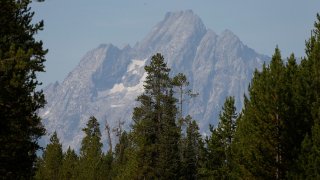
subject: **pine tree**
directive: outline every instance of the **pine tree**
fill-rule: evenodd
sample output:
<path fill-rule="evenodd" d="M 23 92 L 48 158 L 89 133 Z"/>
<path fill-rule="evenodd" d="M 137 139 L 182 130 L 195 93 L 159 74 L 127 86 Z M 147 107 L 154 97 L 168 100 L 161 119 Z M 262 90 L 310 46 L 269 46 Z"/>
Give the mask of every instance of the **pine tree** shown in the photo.
<path fill-rule="evenodd" d="M 137 175 L 136 174 L 138 171 L 139 160 L 138 159 L 137 148 L 134 144 L 133 137 L 133 135 L 130 131 L 128 134 L 124 132 L 120 139 L 120 143 L 116 145 L 115 154 L 115 158 L 113 166 L 112 164 L 113 174 L 113 179 L 120 179 L 118 180 L 127 179 L 137 179 Z"/>
<path fill-rule="evenodd" d="M 304 109 L 304 120 L 308 123 L 305 129 L 306 135 L 301 145 L 301 153 L 297 162 L 298 172 L 293 173 L 295 178 L 308 179 L 319 179 L 320 175 L 320 152 L 320 109 L 320 71 L 319 73 L 320 65 L 320 15 L 317 13 L 317 20 L 314 25 L 310 39 L 306 43 L 306 53 L 307 57 L 301 62 L 301 79 L 305 80 L 301 82 L 302 86 L 305 93 L 304 96 L 304 102 L 302 105 Z"/>
<path fill-rule="evenodd" d="M 183 148 L 182 149 L 182 162 L 181 173 L 182 179 L 198 179 L 200 176 L 198 171 L 201 167 L 200 168 L 201 163 L 200 162 L 202 157 L 201 156 L 201 152 L 203 148 L 203 144 L 201 136 L 199 132 L 199 128 L 196 122 L 197 121 L 192 120 L 191 116 L 188 116 L 184 119 L 186 119 L 187 127 L 186 132 L 186 136 L 183 142 L 184 144 Z"/>
<path fill-rule="evenodd" d="M 41 123 L 41 119 L 37 114 L 38 109 L 44 106 L 45 101 L 42 91 L 36 90 L 37 85 L 41 84 L 37 81 L 37 72 L 44 72 L 44 57 L 47 51 L 43 49 L 41 41 L 37 41 L 34 37 L 38 32 L 43 29 L 43 22 L 32 24 L 33 13 L 30 8 L 31 0 L 22 0 L 18 1 L 12 0 L 2 0 L 0 3 L 0 68 L 0 120 L 0 176 L 9 179 L 28 179 L 32 177 L 34 172 L 34 163 L 36 159 L 36 152 L 39 148 L 37 141 L 45 132 L 45 130 Z"/>
<path fill-rule="evenodd" d="M 74 150 L 69 147 L 64 155 L 64 156 L 61 169 L 61 179 L 66 180 L 73 180 L 77 179 L 78 174 L 77 170 L 78 162 L 79 164 L 79 159 L 77 155 Z"/>
<path fill-rule="evenodd" d="M 177 148 L 180 136 L 175 123 L 176 111 L 176 107 L 174 104 L 176 101 L 172 94 L 172 81 L 169 75 L 170 69 L 167 67 L 163 57 L 161 54 L 156 54 L 151 59 L 151 64 L 145 67 L 147 75 L 144 87 L 145 92 L 136 99 L 141 103 L 139 107 L 134 108 L 133 117 L 134 122 L 133 129 L 133 138 L 134 146 L 136 146 L 136 156 L 138 165 L 136 175 L 138 179 L 145 179 L 166 178 L 170 175 L 176 176 L 177 170 L 176 172 L 179 157 L 178 148 Z M 166 157 L 170 157 L 170 161 L 164 162 L 162 158 Z"/>
<path fill-rule="evenodd" d="M 264 65 L 262 72 L 256 72 L 249 88 L 250 99 L 246 102 L 243 115 L 239 123 L 236 135 L 236 143 L 238 168 L 242 176 L 255 178 L 266 177 L 277 179 L 290 178 L 307 178 L 310 173 L 316 177 L 315 169 L 317 160 L 316 155 L 312 155 L 311 148 L 317 149 L 314 145 L 313 134 L 316 128 L 316 124 L 319 118 L 318 112 L 320 105 L 319 95 L 320 89 L 320 75 L 319 71 L 320 65 L 320 35 L 319 14 L 318 17 L 318 22 L 315 23 L 315 28 L 312 32 L 311 38 L 306 43 L 306 57 L 302 60 L 300 65 L 297 65 L 293 54 L 289 57 L 286 65 L 283 64 L 279 50 L 276 50 L 269 67 Z"/>
<path fill-rule="evenodd" d="M 307 112 L 308 107 L 305 107 L 307 101 L 306 100 L 304 85 L 305 82 L 301 76 L 300 68 L 295 59 L 294 54 L 293 54 L 287 59 L 287 63 L 285 69 L 285 80 L 284 84 L 286 93 L 283 95 L 286 100 L 285 104 L 287 108 L 286 111 L 288 113 L 282 114 L 286 120 L 284 124 L 283 137 L 284 141 L 283 148 L 284 152 L 286 152 L 283 164 L 289 172 L 288 171 L 288 176 L 292 172 L 297 172 L 297 164 L 295 163 L 298 158 L 300 151 L 302 142 L 306 133 L 310 131 L 310 123 L 305 119 L 309 116 Z"/>
<path fill-rule="evenodd" d="M 305 69 L 304 72 L 308 73 L 303 77 L 306 78 L 310 81 L 308 81 L 310 89 L 307 91 L 311 91 L 309 96 L 314 102 L 318 102 L 319 102 L 320 94 L 320 70 L 319 72 L 320 64 L 320 53 L 319 55 L 320 49 L 320 16 L 318 13 L 317 16 L 317 20 L 314 25 L 310 39 L 306 42 L 306 52 L 307 58 L 302 62 L 304 66 L 303 69 Z M 314 112 L 318 110 L 318 107 L 317 107 L 311 106 L 311 108 L 314 108 Z M 319 106 L 319 104 L 317 103 L 317 106 Z"/>
<path fill-rule="evenodd" d="M 83 179 L 90 180 L 97 179 L 98 177 L 98 172 L 102 157 L 102 143 L 100 142 L 101 138 L 101 133 L 99 128 L 99 124 L 96 118 L 92 116 L 91 118 L 90 116 L 88 123 L 86 124 L 86 128 L 83 129 L 85 136 L 82 141 L 81 144 L 80 152 L 79 171 L 79 175 L 78 179 Z"/>
<path fill-rule="evenodd" d="M 206 149 L 205 154 L 206 160 L 203 167 L 201 169 L 201 176 L 206 177 L 204 178 L 212 179 L 216 178 L 217 179 L 221 179 L 223 175 L 221 173 L 221 168 L 223 164 L 225 157 L 225 151 L 223 144 L 221 140 L 222 138 L 218 132 L 217 129 L 210 125 L 210 130 L 211 136 L 205 139 L 206 143 Z"/>
<path fill-rule="evenodd" d="M 239 126 L 238 133 L 239 137 L 238 148 L 243 148 L 242 153 L 243 158 L 242 165 L 246 169 L 244 174 L 249 174 L 256 178 L 262 178 L 281 179 L 285 177 L 288 171 L 288 167 L 286 165 L 288 161 L 287 156 L 289 152 L 286 145 L 285 132 L 287 131 L 286 126 L 289 120 L 285 117 L 288 112 L 288 101 L 286 98 L 287 89 L 284 85 L 286 80 L 285 77 L 285 67 L 282 61 L 280 52 L 277 47 L 272 58 L 271 64 L 267 67 L 264 65 L 262 72 L 256 72 L 249 90 L 250 100 L 247 100 L 245 107 L 243 116 Z"/>
<path fill-rule="evenodd" d="M 112 173 L 113 177 L 117 177 L 120 174 L 124 174 L 125 168 L 125 167 L 130 159 L 126 153 L 126 152 L 130 147 L 130 142 L 128 133 L 125 131 L 120 135 L 118 144 L 116 144 L 114 152 L 114 159 L 112 165 Z"/>
<path fill-rule="evenodd" d="M 43 154 L 42 160 L 37 174 L 36 177 L 40 179 L 56 180 L 60 179 L 60 174 L 62 161 L 63 159 L 62 146 L 58 139 L 57 134 L 58 133 L 54 132 L 50 139 L 50 143 L 47 146 Z"/>
<path fill-rule="evenodd" d="M 224 144 L 225 150 L 225 162 L 228 169 L 231 170 L 230 164 L 232 160 L 231 153 L 231 145 L 233 141 L 236 127 L 236 119 L 238 118 L 236 110 L 234 97 L 227 97 L 223 107 L 222 108 L 222 113 L 221 111 L 219 117 L 220 121 L 217 130 L 218 132 L 222 138 L 222 143 Z"/>
<path fill-rule="evenodd" d="M 234 97 L 227 97 L 223 107 L 222 108 L 222 112 L 220 112 L 219 117 L 220 121 L 217 128 L 213 130 L 213 126 L 210 126 L 211 136 L 207 141 L 207 155 L 209 159 L 207 163 L 207 173 L 209 177 L 215 177 L 221 179 L 230 179 L 233 168 L 233 158 L 232 149 L 231 149 L 233 141 L 235 134 L 236 124 L 236 120 L 238 117 L 236 112 L 235 103 Z"/>
<path fill-rule="evenodd" d="M 296 162 L 298 158 L 300 150 L 300 145 L 306 133 L 310 132 L 310 110 L 307 99 L 308 95 L 308 83 L 305 82 L 303 77 L 305 72 L 301 70 L 301 66 L 297 65 L 293 54 L 289 57 L 286 65 L 282 62 L 280 51 L 276 48 L 275 53 L 269 66 L 264 65 L 262 72 L 255 72 L 249 91 L 250 99 L 246 99 L 245 107 L 243 111 L 243 116 L 239 122 L 236 135 L 237 137 L 235 148 L 238 154 L 238 167 L 242 172 L 239 174 L 256 178 L 261 177 L 267 177 L 277 179 L 281 179 L 291 177 L 290 174 L 296 172 L 298 168 Z"/>
<path fill-rule="evenodd" d="M 219 174 L 223 174 L 223 179 L 229 179 L 231 175 L 230 176 L 233 167 L 232 166 L 232 153 L 231 146 L 234 138 L 236 126 L 236 120 L 238 117 L 236 110 L 234 97 L 227 97 L 225 101 L 224 105 L 222 108 L 222 112 L 220 112 L 219 117 L 220 121 L 217 130 L 217 132 L 221 138 L 221 143 L 223 144 L 224 150 L 224 159 L 222 163 L 223 165 L 221 168 L 221 173 Z"/>
<path fill-rule="evenodd" d="M 177 118 L 182 119 L 183 117 L 183 108 L 184 94 L 188 93 L 190 91 L 183 89 L 189 85 L 189 83 L 185 75 L 181 73 L 178 74 L 178 75 L 174 77 L 172 81 L 173 85 L 178 87 L 179 100 L 178 104 L 179 102 L 179 117 Z"/>
<path fill-rule="evenodd" d="M 134 179 L 151 179 L 156 177 L 155 171 L 154 167 L 156 166 L 156 160 L 158 155 L 156 150 L 157 134 L 156 130 L 157 122 L 152 111 L 153 111 L 152 103 L 151 97 L 144 94 L 138 97 L 138 101 L 141 103 L 140 107 L 134 108 L 133 117 L 134 122 L 133 129 L 133 140 L 135 148 L 135 154 L 132 155 L 136 157 L 131 159 L 137 160 L 135 170 L 135 175 Z"/>
<path fill-rule="evenodd" d="M 163 111 L 161 121 L 161 130 L 159 136 L 159 157 L 157 161 L 157 165 L 159 170 L 160 179 L 178 179 L 180 175 L 179 173 L 180 169 L 180 154 L 179 150 L 180 130 L 176 124 L 176 119 L 177 109 L 175 105 L 176 100 L 173 96 L 173 92 L 174 91 L 170 90 L 169 94 L 164 97 Z"/>
<path fill-rule="evenodd" d="M 251 123 L 245 119 L 244 118 L 243 114 L 244 116 L 245 111 L 248 111 L 250 105 L 250 101 L 246 95 L 244 95 L 244 103 L 242 111 L 239 115 L 237 120 L 236 123 L 236 129 L 233 142 L 231 146 L 232 147 L 233 161 L 234 168 L 232 172 L 232 176 L 235 177 L 245 177 L 249 179 L 253 179 L 256 177 L 253 177 L 252 173 L 249 171 L 247 167 L 249 163 L 247 162 L 245 157 L 244 154 L 246 154 L 248 148 L 250 148 L 251 143 L 247 141 L 243 141 L 242 139 L 246 138 L 252 134 L 250 134 L 254 129 Z M 249 84 L 249 89 L 251 88 Z M 248 138 L 252 138 L 254 137 L 250 137 Z"/>
<path fill-rule="evenodd" d="M 177 87 L 176 93 L 178 94 L 178 103 L 179 107 L 178 118 L 179 120 L 183 118 L 183 102 L 187 100 L 187 98 L 193 98 L 199 95 L 198 93 L 193 93 L 191 89 L 188 89 L 189 83 L 186 76 L 182 73 L 178 73 L 177 75 L 172 78 L 172 85 L 175 87 Z"/>

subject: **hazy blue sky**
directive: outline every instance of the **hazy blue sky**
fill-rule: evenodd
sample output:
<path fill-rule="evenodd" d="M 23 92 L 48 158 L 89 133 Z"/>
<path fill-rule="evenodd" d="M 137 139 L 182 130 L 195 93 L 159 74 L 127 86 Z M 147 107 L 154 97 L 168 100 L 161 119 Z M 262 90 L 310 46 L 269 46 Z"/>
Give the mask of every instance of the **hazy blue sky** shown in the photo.
<path fill-rule="evenodd" d="M 43 3 L 33 3 L 32 7 L 36 14 L 35 20 L 43 19 L 45 23 L 45 28 L 37 37 L 44 41 L 44 46 L 49 49 L 46 65 L 46 73 L 40 74 L 39 78 L 46 85 L 51 82 L 58 81 L 62 81 L 66 76 L 78 63 L 87 51 L 92 49 L 103 43 L 112 43 L 120 48 L 129 43 L 132 47 L 136 42 L 141 40 L 152 28 L 155 24 L 163 19 L 166 12 L 190 9 L 201 18 L 206 26 L 219 34 L 225 29 L 229 29 L 235 33 L 244 43 L 258 52 L 264 54 L 271 56 L 277 44 L 281 50 L 284 57 L 288 56 L 292 51 L 299 57 L 304 56 L 304 42 L 310 36 L 310 32 L 316 19 L 316 13 L 320 11 L 320 0 L 314 0 L 219 0 L 110 0 L 47 0 Z"/>

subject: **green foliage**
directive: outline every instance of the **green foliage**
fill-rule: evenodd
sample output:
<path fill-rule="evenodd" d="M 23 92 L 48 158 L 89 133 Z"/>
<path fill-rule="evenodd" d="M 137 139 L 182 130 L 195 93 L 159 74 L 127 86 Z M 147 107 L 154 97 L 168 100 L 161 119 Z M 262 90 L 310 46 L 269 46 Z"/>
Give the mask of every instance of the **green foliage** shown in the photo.
<path fill-rule="evenodd" d="M 172 90 L 170 90 L 169 94 L 164 97 L 164 101 L 161 122 L 161 130 L 159 135 L 159 141 L 158 145 L 159 151 L 159 156 L 157 164 L 159 173 L 161 179 L 167 179 L 171 178 L 176 179 L 180 176 L 179 172 L 180 168 L 180 155 L 179 151 L 180 129 L 176 124 L 175 119 L 176 121 L 176 116 L 177 112 L 175 102 L 176 104 L 176 100 L 173 96 Z"/>
<path fill-rule="evenodd" d="M 62 160 L 61 173 L 61 179 L 66 180 L 73 180 L 77 179 L 78 174 L 77 170 L 78 162 L 79 164 L 79 159 L 77 155 L 74 150 L 69 147 L 67 151 L 64 155 L 63 162 Z"/>
<path fill-rule="evenodd" d="M 305 101 L 303 105 L 305 108 L 306 114 L 305 118 L 310 128 L 307 132 L 305 137 L 301 145 L 301 153 L 297 162 L 298 166 L 298 170 L 292 173 L 294 178 L 313 179 L 319 179 L 320 177 L 320 139 L 320 74 L 319 70 L 320 66 L 320 17 L 317 13 L 317 22 L 315 22 L 314 27 L 315 27 L 310 38 L 306 43 L 306 51 L 307 57 L 301 63 L 301 75 L 304 80 L 303 82 L 305 93 Z"/>
<path fill-rule="evenodd" d="M 286 148 L 286 140 L 284 135 L 287 130 L 286 128 L 286 124 L 289 120 L 286 116 L 289 104 L 287 103 L 286 94 L 288 91 L 285 86 L 285 67 L 282 61 L 279 49 L 277 47 L 272 58 L 271 64 L 268 67 L 264 66 L 262 72 L 256 72 L 249 90 L 250 97 L 245 108 L 243 118 L 240 123 L 244 123 L 238 131 L 242 131 L 242 127 L 244 132 L 240 132 L 243 136 L 239 138 L 240 142 L 246 145 L 243 151 L 246 164 L 245 163 L 246 168 L 253 176 L 260 177 L 264 177 L 274 179 L 282 178 L 286 175 L 287 171 L 285 164 L 287 160 L 286 157 L 289 152 Z M 250 132 L 250 135 L 246 134 Z"/>
<path fill-rule="evenodd" d="M 172 83 L 173 85 L 178 87 L 179 99 L 179 107 L 180 105 L 179 109 L 180 109 L 179 113 L 179 117 L 178 117 L 180 121 L 182 120 L 183 116 L 183 101 L 184 101 L 183 97 L 186 92 L 185 93 L 184 87 L 188 86 L 189 84 L 185 75 L 181 73 L 180 73 L 172 79 Z M 181 121 L 180 124 L 182 123 Z"/>
<path fill-rule="evenodd" d="M 79 169 L 79 175 L 78 179 L 84 179 L 88 180 L 93 179 L 97 179 L 98 177 L 98 172 L 100 163 L 101 165 L 102 157 L 102 143 L 100 142 L 101 138 L 101 133 L 99 128 L 99 124 L 96 118 L 92 116 L 93 117 L 90 117 L 88 122 L 86 128 L 83 129 L 85 136 L 82 141 L 81 144 L 80 154 Z"/>
<path fill-rule="evenodd" d="M 44 169 L 43 167 L 44 163 L 42 157 L 37 157 L 35 165 L 36 173 L 35 171 L 34 179 L 37 180 L 44 179 L 45 175 Z"/>
<path fill-rule="evenodd" d="M 299 161 L 298 160 L 298 164 L 299 166 L 301 171 L 300 172 L 297 176 L 302 179 L 319 179 L 320 177 L 320 125 L 318 121 L 313 127 L 312 130 L 312 134 L 311 136 L 307 135 L 302 143 L 302 148 Z"/>
<path fill-rule="evenodd" d="M 151 64 L 145 67 L 147 74 L 146 80 L 144 86 L 145 92 L 136 99 L 140 102 L 140 106 L 135 108 L 133 114 L 134 125 L 133 126 L 133 141 L 136 148 L 136 155 L 138 167 L 136 174 L 136 178 L 141 179 L 147 179 L 162 178 L 166 179 L 171 178 L 177 178 L 179 169 L 179 151 L 178 144 L 180 136 L 180 131 L 175 122 L 176 118 L 177 109 L 175 105 L 176 100 L 173 96 L 172 85 L 172 81 L 169 75 L 170 69 L 167 67 L 161 54 L 156 54 L 151 59 Z"/>
<path fill-rule="evenodd" d="M 28 179 L 33 176 L 34 168 L 34 163 L 36 159 L 36 152 L 39 148 L 37 141 L 45 132 L 40 120 L 41 120 L 36 111 L 43 106 L 45 102 L 43 92 L 36 90 L 36 86 L 40 84 L 36 79 L 36 72 L 44 72 L 44 56 L 47 51 L 42 49 L 42 42 L 34 40 L 34 35 L 43 28 L 43 21 L 32 25 L 32 19 L 34 14 L 30 9 L 29 5 L 31 1 L 27 0 L 16 1 L 12 0 L 2 0 L 0 3 L 0 81 L 1 86 L 0 91 L 0 142 L 1 146 L 0 153 L 0 176 L 9 179 Z"/>
<path fill-rule="evenodd" d="M 62 146 L 58 139 L 57 134 L 58 133 L 54 132 L 50 139 L 50 143 L 47 146 L 39 163 L 39 170 L 38 170 L 36 175 L 36 179 L 41 179 L 56 180 L 60 179 L 61 164 L 62 164 L 63 159 Z"/>
<path fill-rule="evenodd" d="M 233 154 L 231 149 L 234 138 L 236 126 L 236 120 L 238 117 L 236 111 L 235 104 L 234 106 L 235 101 L 233 97 L 227 97 L 223 107 L 222 106 L 222 111 L 219 116 L 220 121 L 217 128 L 215 130 L 212 125 L 210 127 L 211 137 L 206 139 L 207 144 L 207 148 L 206 155 L 208 159 L 205 164 L 205 170 L 203 175 L 213 178 L 214 177 L 220 179 L 230 179 L 232 175 L 233 165 Z"/>
<path fill-rule="evenodd" d="M 112 167 L 113 157 L 111 153 L 106 153 L 108 154 L 102 154 L 102 156 L 99 164 L 98 165 L 97 175 L 96 179 L 101 180 L 112 179 Z"/>
<path fill-rule="evenodd" d="M 236 110 L 234 97 L 227 97 L 225 101 L 223 108 L 222 106 L 222 111 L 219 116 L 220 121 L 217 130 L 218 136 L 220 136 L 222 145 L 223 145 L 224 151 L 224 159 L 222 163 L 221 172 L 223 180 L 224 179 L 230 179 L 233 168 L 233 156 L 232 149 L 231 149 L 235 134 L 236 126 L 236 121 L 238 117 Z"/>
<path fill-rule="evenodd" d="M 172 78 L 172 85 L 177 88 L 176 92 L 178 95 L 178 99 L 179 99 L 178 103 L 179 107 L 178 118 L 178 124 L 180 127 L 182 126 L 184 122 L 183 115 L 183 102 L 184 102 L 189 99 L 186 98 L 193 98 L 199 95 L 197 94 L 199 93 L 193 93 L 191 89 L 188 89 L 189 83 L 186 76 L 184 74 L 180 73 Z"/>
<path fill-rule="evenodd" d="M 201 167 L 202 154 L 201 153 L 203 149 L 204 144 L 203 143 L 202 138 L 199 132 L 199 128 L 196 122 L 197 121 L 192 120 L 191 116 L 188 116 L 184 119 L 186 119 L 187 127 L 186 132 L 186 136 L 183 140 L 182 147 L 182 157 L 181 174 L 181 178 L 184 179 L 198 179 L 200 175 L 198 171 Z"/>
<path fill-rule="evenodd" d="M 128 162 L 130 159 L 130 158 L 126 152 L 130 147 L 130 142 L 128 133 L 125 130 L 120 136 L 118 144 L 115 147 L 114 154 L 114 158 L 112 166 L 112 176 L 116 177 L 121 174 L 122 176 L 124 173 L 125 169 L 128 164 Z"/>
<path fill-rule="evenodd" d="M 211 178 L 215 177 L 220 178 L 222 178 L 223 174 L 222 173 L 222 169 L 225 158 L 225 150 L 222 142 L 221 141 L 222 138 L 221 137 L 217 130 L 218 129 L 214 129 L 213 126 L 210 126 L 211 137 L 206 139 L 207 147 L 207 153 L 206 155 L 208 159 L 205 164 L 205 174 L 202 175 L 207 176 Z"/>
<path fill-rule="evenodd" d="M 236 127 L 236 122 L 237 116 L 234 97 L 227 97 L 225 101 L 224 105 L 222 108 L 222 112 L 220 112 L 219 117 L 220 121 L 217 130 L 218 132 L 222 138 L 221 140 L 222 142 L 226 147 L 226 148 L 230 148 L 233 138 Z"/>
<path fill-rule="evenodd" d="M 315 165 L 317 161 L 316 154 L 310 149 L 318 147 L 314 145 L 313 134 L 316 134 L 316 124 L 319 118 L 318 110 L 320 106 L 319 99 L 320 83 L 319 79 L 320 75 L 319 71 L 320 65 L 320 51 L 319 24 L 317 21 L 311 37 L 306 44 L 306 51 L 307 57 L 303 59 L 299 65 L 296 62 L 294 55 L 290 56 L 286 64 L 282 61 L 279 49 L 276 48 L 275 53 L 269 66 L 264 66 L 262 72 L 256 72 L 249 88 L 250 99 L 246 100 L 243 116 L 239 122 L 236 134 L 236 141 L 234 146 L 237 153 L 237 163 L 238 175 L 245 177 L 278 179 L 289 178 L 308 178 L 311 173 L 315 178 L 318 170 Z"/>
<path fill-rule="evenodd" d="M 138 159 L 136 146 L 134 144 L 133 137 L 133 133 L 129 132 L 129 133 L 125 132 L 124 131 L 120 137 L 119 142 L 116 146 L 115 149 L 114 160 L 112 166 L 112 178 L 121 180 L 124 179 L 137 179 L 136 173 L 138 172 L 138 163 L 139 163 Z"/>

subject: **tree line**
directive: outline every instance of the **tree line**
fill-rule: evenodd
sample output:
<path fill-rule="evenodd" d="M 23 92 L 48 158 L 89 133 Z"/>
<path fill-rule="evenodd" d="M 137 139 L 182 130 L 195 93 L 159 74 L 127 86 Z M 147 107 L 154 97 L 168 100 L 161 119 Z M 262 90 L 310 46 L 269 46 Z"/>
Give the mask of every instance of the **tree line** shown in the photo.
<path fill-rule="evenodd" d="M 270 64 L 264 64 L 261 71 L 256 70 L 248 89 L 248 95 L 244 95 L 244 106 L 241 112 L 236 111 L 234 97 L 227 97 L 219 115 L 219 124 L 215 127 L 210 124 L 210 134 L 204 138 L 200 133 L 197 122 L 188 115 L 184 117 L 182 111 L 184 95 L 192 95 L 188 89 L 188 82 L 186 77 L 181 73 L 174 77 L 169 76 L 170 70 L 167 66 L 162 55 L 158 53 L 152 56 L 150 64 L 144 67 L 147 74 L 144 86 L 144 92 L 136 98 L 140 105 L 133 109 L 133 124 L 131 130 L 122 132 L 114 151 L 110 150 L 105 154 L 101 152 L 101 147 L 99 125 L 94 117 L 90 118 L 87 125 L 83 130 L 86 135 L 82 142 L 79 156 L 69 148 L 64 154 L 56 134 L 52 135 L 52 139 L 39 162 L 39 170 L 36 177 L 44 180 L 50 173 L 50 169 L 56 169 L 55 176 L 61 176 L 57 179 L 182 179 L 320 179 L 320 123 L 320 16 L 317 14 L 317 21 L 310 38 L 306 43 L 306 57 L 297 63 L 294 54 L 283 61 L 279 48 L 275 48 Z M 70 165 L 70 154 L 72 154 L 72 166 L 64 167 L 64 164 Z M 53 144 L 58 150 L 53 152 Z M 47 166 L 50 164 L 57 166 Z M 58 159 L 53 157 L 62 157 Z"/>
<path fill-rule="evenodd" d="M 202 138 L 196 121 L 190 116 L 183 117 L 182 112 L 183 99 L 187 96 L 194 96 L 187 87 L 188 83 L 187 79 L 184 75 L 180 73 L 173 78 L 169 76 L 170 70 L 167 66 L 162 55 L 158 53 L 152 57 L 149 65 L 145 66 L 147 74 L 146 80 L 144 86 L 144 92 L 136 100 L 141 104 L 133 109 L 133 123 L 132 128 L 128 132 L 124 131 L 120 133 L 118 144 L 107 152 L 102 152 L 101 134 L 99 124 L 95 117 L 90 117 L 86 126 L 83 130 L 85 136 L 81 143 L 80 153 L 76 154 L 74 150 L 69 147 L 66 152 L 62 152 L 62 146 L 57 136 L 54 132 L 42 156 L 38 159 L 37 164 L 38 171 L 35 176 L 36 179 L 197 179 L 203 177 L 212 177 L 225 176 L 224 172 L 229 168 L 231 159 L 231 142 L 235 133 L 237 115 L 233 97 L 228 97 L 220 114 L 220 122 L 217 128 L 211 127 L 212 136 L 205 139 Z M 181 98 L 175 98 L 175 94 Z"/>
<path fill-rule="evenodd" d="M 320 179 L 320 16 L 318 15 L 310 37 L 306 42 L 306 57 L 298 60 L 293 54 L 284 61 L 281 55 L 280 48 L 276 48 L 271 60 L 270 64 L 264 64 L 261 71 L 256 70 L 244 99 L 243 109 L 238 112 L 235 107 L 234 97 L 227 97 L 219 115 L 219 124 L 215 126 L 210 125 L 210 133 L 204 137 L 199 133 L 197 122 L 190 115 L 184 116 L 182 110 L 184 100 L 189 96 L 196 96 L 188 88 L 187 78 L 182 74 L 172 77 L 162 55 L 158 54 L 152 56 L 150 64 L 144 67 L 147 74 L 143 93 L 136 98 L 140 105 L 134 108 L 132 117 L 133 123 L 131 129 L 119 132 L 118 144 L 106 152 L 102 151 L 100 126 L 96 117 L 90 117 L 83 131 L 85 136 L 82 140 L 79 154 L 69 147 L 67 151 L 63 152 L 57 133 L 53 133 L 40 158 L 35 155 L 40 148 L 37 140 L 46 133 L 37 112 L 45 103 L 43 92 L 36 89 L 39 84 L 36 74 L 43 71 L 46 51 L 40 42 L 33 37 L 43 28 L 43 22 L 32 24 L 33 13 L 29 8 L 30 0 L 1 0 L 0 5 L 0 94 L 0 179 L 195 179 Z"/>

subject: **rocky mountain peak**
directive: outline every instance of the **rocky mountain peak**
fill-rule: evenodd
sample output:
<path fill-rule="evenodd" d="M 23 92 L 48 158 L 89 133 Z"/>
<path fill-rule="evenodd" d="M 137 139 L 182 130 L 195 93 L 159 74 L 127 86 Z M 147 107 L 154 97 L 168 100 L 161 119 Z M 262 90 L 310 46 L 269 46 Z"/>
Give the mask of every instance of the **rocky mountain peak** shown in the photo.
<path fill-rule="evenodd" d="M 174 12 L 168 12 L 163 20 L 157 24 L 141 43 L 138 43 L 136 47 L 140 51 L 145 51 L 148 55 L 148 53 L 157 51 L 160 52 L 165 52 L 176 51 L 178 50 L 187 43 L 197 44 L 201 40 L 202 36 L 206 33 L 207 30 L 201 19 L 190 10 Z M 165 47 L 164 49 L 164 45 L 168 45 Z"/>
<path fill-rule="evenodd" d="M 170 26 L 172 28 L 178 28 L 177 26 L 191 27 L 198 28 L 205 28 L 205 26 L 200 18 L 200 17 L 195 14 L 194 14 L 192 10 L 184 10 L 186 11 L 170 12 L 166 13 L 164 20 L 161 22 L 159 23 L 163 26 L 161 27 L 165 27 L 164 25 Z"/>
<path fill-rule="evenodd" d="M 44 91 L 48 104 L 39 113 L 43 120 L 48 133 L 57 131 L 65 149 L 70 146 L 77 149 L 84 134 L 81 130 L 85 125 L 89 117 L 93 115 L 99 120 L 100 126 L 104 127 L 106 119 L 111 127 L 115 127 L 119 121 L 124 121 L 124 128 L 130 128 L 133 107 L 138 105 L 134 99 L 143 92 L 143 84 L 147 74 L 144 70 L 144 66 L 149 63 L 151 56 L 158 52 L 162 53 L 172 71 L 172 75 L 182 72 L 187 76 L 192 90 L 200 94 L 197 98 L 186 100 L 183 112 L 194 117 L 198 121 L 202 134 L 208 130 L 208 124 L 217 124 L 219 112 L 226 96 L 235 96 L 238 110 L 241 108 L 243 97 L 255 69 L 261 67 L 262 63 L 270 58 L 261 55 L 244 45 L 236 35 L 227 29 L 219 35 L 205 26 L 199 17 L 190 10 L 185 11 L 171 12 L 166 14 L 164 19 L 156 25 L 150 33 L 140 42 L 133 47 L 127 46 L 121 49 L 111 44 L 103 44 L 88 52 L 73 71 L 60 84 L 56 83 L 46 87 Z"/>

